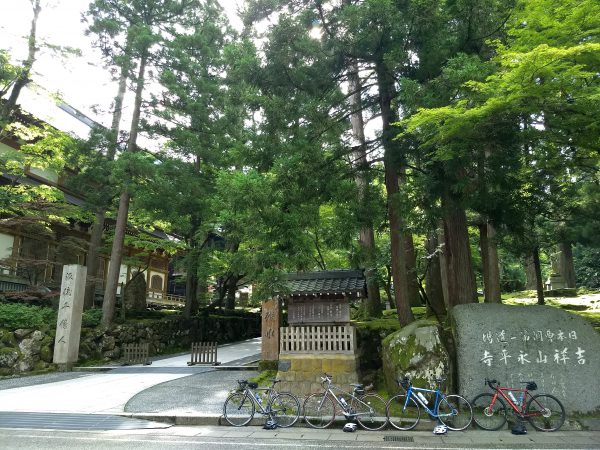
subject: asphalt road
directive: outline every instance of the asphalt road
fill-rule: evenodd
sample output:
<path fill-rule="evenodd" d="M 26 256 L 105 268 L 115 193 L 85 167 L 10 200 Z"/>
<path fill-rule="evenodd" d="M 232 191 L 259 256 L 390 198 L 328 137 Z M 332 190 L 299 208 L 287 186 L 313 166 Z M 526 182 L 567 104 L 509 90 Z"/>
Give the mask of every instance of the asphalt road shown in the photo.
<path fill-rule="evenodd" d="M 342 440 L 293 439 L 261 439 L 245 437 L 233 438 L 205 435 L 198 435 L 200 427 L 174 427 L 169 430 L 149 432 L 78 432 L 0 429 L 0 448 L 13 450 L 52 450 L 56 449 L 107 450 L 126 449 L 135 450 L 182 449 L 203 448 L 220 450 L 243 449 L 258 450 L 281 449 L 319 449 L 323 450 L 336 449 L 404 449 L 413 448 L 438 450 L 463 448 L 478 449 L 600 449 L 598 442 L 560 443 L 528 443 L 526 438 L 516 439 L 511 442 L 490 442 L 486 444 L 466 444 L 462 442 L 451 443 L 445 442 L 440 438 L 422 433 L 428 441 L 414 442 L 394 442 L 358 441 L 346 442 Z M 370 435 L 366 432 L 359 436 L 368 439 Z M 348 434 L 348 438 L 355 437 L 355 434 Z"/>

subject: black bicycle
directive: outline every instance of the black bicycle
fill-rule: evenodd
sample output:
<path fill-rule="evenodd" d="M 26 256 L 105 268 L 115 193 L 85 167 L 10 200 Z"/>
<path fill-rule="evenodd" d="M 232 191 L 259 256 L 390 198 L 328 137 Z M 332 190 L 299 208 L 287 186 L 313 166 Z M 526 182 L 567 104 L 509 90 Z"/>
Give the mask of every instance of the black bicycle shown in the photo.
<path fill-rule="evenodd" d="M 244 426 L 250 423 L 256 412 L 265 416 L 276 423 L 278 427 L 284 428 L 293 426 L 299 418 L 300 410 L 300 404 L 298 398 L 288 392 L 279 392 L 275 389 L 275 385 L 281 381 L 271 378 L 272 386 L 265 388 L 259 388 L 257 383 L 244 380 L 238 380 L 238 388 L 229 395 L 224 404 L 223 411 L 223 415 L 225 419 L 230 425 L 238 427 Z M 264 391 L 263 397 L 256 391 Z"/>

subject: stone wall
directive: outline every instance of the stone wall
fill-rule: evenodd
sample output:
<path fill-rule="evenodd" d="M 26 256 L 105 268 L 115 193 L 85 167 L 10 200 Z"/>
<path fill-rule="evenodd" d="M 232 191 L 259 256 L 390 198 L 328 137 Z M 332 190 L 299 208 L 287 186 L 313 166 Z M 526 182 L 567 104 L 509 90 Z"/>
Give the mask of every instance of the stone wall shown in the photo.
<path fill-rule="evenodd" d="M 332 375 L 334 384 L 344 389 L 349 388 L 349 383 L 358 383 L 356 354 L 330 354 L 323 353 L 319 354 L 284 354 L 280 355 L 277 378 L 283 381 L 278 387 L 281 391 L 289 391 L 301 397 L 322 390 L 321 377 L 324 373 Z"/>
<path fill-rule="evenodd" d="M 12 330 L 0 329 L 0 376 L 3 376 L 27 372 L 34 370 L 43 370 L 53 366 L 52 361 L 53 356 L 52 349 L 54 342 L 54 332 L 50 333 L 39 330 L 23 329 Z"/>
<path fill-rule="evenodd" d="M 109 330 L 98 328 L 83 328 L 80 343 L 78 365 L 90 360 L 102 361 L 107 364 L 121 357 L 123 344 L 133 343 L 150 343 L 150 356 L 161 354 L 167 349 L 189 349 L 192 342 L 203 341 L 216 341 L 220 343 L 233 342 L 260 336 L 260 316 L 256 314 L 243 316 L 206 316 L 189 319 L 173 318 L 158 320 L 148 320 L 112 326 Z M 54 337 L 54 330 L 48 331 L 26 329 L 12 330 L 0 329 L 0 376 L 5 376 L 52 368 Z"/>

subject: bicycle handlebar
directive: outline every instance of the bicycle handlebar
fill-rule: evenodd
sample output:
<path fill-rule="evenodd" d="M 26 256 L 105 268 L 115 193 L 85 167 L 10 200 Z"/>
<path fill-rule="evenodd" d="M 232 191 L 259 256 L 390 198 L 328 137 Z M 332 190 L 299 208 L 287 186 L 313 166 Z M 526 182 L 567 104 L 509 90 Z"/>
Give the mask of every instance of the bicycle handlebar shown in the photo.
<path fill-rule="evenodd" d="M 321 376 L 322 383 L 325 383 L 327 380 L 328 382 L 332 381 L 332 375 L 326 374 L 328 373 L 323 373 L 324 376 Z"/>
<path fill-rule="evenodd" d="M 494 389 L 494 384 L 498 384 L 498 381 L 495 379 L 489 380 L 491 379 L 485 378 L 484 385 L 488 385 L 490 388 Z"/>

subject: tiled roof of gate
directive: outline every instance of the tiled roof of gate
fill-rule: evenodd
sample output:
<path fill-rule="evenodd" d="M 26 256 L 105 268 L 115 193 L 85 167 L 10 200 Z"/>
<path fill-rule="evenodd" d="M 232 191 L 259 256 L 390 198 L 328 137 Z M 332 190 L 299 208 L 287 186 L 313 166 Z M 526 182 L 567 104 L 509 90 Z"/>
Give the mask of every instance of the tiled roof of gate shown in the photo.
<path fill-rule="evenodd" d="M 291 296 L 305 295 L 334 294 L 341 294 L 362 296 L 366 296 L 366 284 L 363 272 L 359 270 L 335 270 L 333 271 L 326 271 L 302 273 L 293 273 L 287 275 L 287 287 Z"/>

